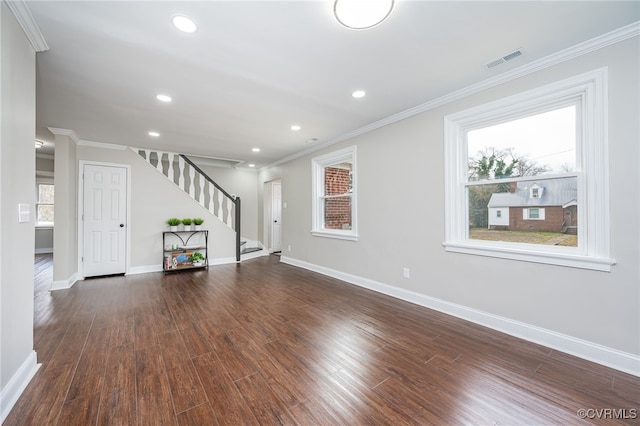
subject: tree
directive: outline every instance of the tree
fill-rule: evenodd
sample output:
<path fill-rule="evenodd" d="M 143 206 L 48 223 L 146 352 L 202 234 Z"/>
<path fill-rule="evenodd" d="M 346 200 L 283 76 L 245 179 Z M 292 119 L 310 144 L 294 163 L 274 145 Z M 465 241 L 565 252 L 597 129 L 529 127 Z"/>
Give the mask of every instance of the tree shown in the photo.
<path fill-rule="evenodd" d="M 523 155 L 516 154 L 514 148 L 502 149 L 497 149 L 493 147 L 486 147 L 469 160 L 468 175 L 470 181 L 488 180 L 487 185 L 475 185 L 469 187 L 469 223 L 471 227 L 488 227 L 488 203 L 493 193 L 507 192 L 509 188 L 509 183 L 496 183 L 491 181 L 512 177 L 533 176 L 541 174 L 549 170 L 547 166 L 541 165 Z"/>
<path fill-rule="evenodd" d="M 510 177 L 531 176 L 538 175 L 550 170 L 546 165 L 540 165 L 536 162 L 516 153 L 514 148 L 500 149 L 493 147 L 487 147 L 482 150 L 477 152 L 475 156 L 469 159 L 469 165 L 468 169 L 470 181 L 474 181 L 490 179 L 501 179 Z"/>

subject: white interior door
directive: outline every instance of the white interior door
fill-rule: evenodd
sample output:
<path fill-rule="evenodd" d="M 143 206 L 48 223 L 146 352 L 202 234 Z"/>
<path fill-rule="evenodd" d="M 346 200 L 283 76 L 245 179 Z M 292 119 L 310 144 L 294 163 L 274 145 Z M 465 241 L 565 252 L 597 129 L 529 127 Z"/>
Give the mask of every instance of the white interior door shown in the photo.
<path fill-rule="evenodd" d="M 84 277 L 125 273 L 126 246 L 127 188 L 127 171 L 126 167 L 93 165 L 85 164 L 83 171 L 84 178 L 83 199 L 83 250 L 82 259 L 83 263 L 82 272 Z"/>
<path fill-rule="evenodd" d="M 277 252 L 281 250 L 281 212 L 282 208 L 281 193 L 281 182 L 273 182 L 272 187 L 272 233 L 273 239 L 272 243 L 273 251 Z"/>

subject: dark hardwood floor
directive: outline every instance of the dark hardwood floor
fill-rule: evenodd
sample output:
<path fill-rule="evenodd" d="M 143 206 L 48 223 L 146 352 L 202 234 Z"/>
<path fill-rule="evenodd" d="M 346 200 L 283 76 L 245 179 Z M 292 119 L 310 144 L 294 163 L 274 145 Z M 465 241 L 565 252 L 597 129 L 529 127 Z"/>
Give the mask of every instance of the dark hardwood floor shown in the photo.
<path fill-rule="evenodd" d="M 37 256 L 35 275 L 35 349 L 42 366 L 6 420 L 4 425 L 254 425 L 258 424 L 331 425 L 477 424 L 482 425 L 526 424 L 535 425 L 596 423 L 601 424 L 638 424 L 640 413 L 640 379 L 623 373 L 457 319 L 279 262 L 278 256 L 261 257 L 236 265 L 213 266 L 209 269 L 164 275 L 160 273 L 86 280 L 65 291 L 48 292 L 51 281 L 50 256 Z"/>

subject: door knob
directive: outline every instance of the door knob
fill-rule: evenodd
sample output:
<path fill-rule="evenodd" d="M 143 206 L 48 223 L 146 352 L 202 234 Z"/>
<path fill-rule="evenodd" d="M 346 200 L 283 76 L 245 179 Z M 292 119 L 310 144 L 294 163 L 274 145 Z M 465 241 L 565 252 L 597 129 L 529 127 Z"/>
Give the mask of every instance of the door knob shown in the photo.
<path fill-rule="evenodd" d="M 123 224 L 118 225 L 122 228 L 126 225 Z"/>

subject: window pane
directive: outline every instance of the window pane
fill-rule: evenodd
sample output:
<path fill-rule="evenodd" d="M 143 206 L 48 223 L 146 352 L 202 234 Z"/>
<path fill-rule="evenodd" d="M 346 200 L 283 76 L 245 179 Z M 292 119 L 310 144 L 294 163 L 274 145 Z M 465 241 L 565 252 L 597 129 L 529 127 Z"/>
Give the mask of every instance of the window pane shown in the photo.
<path fill-rule="evenodd" d="M 328 198 L 323 200 L 324 204 L 323 208 L 324 214 L 324 229 L 352 230 L 351 215 L 351 195 L 342 197 Z"/>
<path fill-rule="evenodd" d="M 352 163 L 342 163 L 335 165 L 325 167 L 325 195 L 327 196 L 347 194 L 352 192 Z"/>
<path fill-rule="evenodd" d="M 54 184 L 38 184 L 38 203 L 47 204 L 54 204 Z"/>
<path fill-rule="evenodd" d="M 469 239 L 514 242 L 549 245 L 578 246 L 577 177 L 565 177 L 563 178 L 545 178 L 529 181 L 523 181 L 500 184 L 495 183 L 471 186 L 468 187 L 469 222 Z M 532 187 L 538 188 L 537 196 L 533 196 Z"/>
<path fill-rule="evenodd" d="M 576 106 L 571 106 L 467 132 L 468 154 L 468 175 L 470 181 L 498 179 L 509 177 L 530 176 L 571 172 L 576 170 Z"/>
<path fill-rule="evenodd" d="M 37 205 L 37 214 L 36 223 L 40 225 L 53 225 L 54 221 L 54 205 Z"/>

